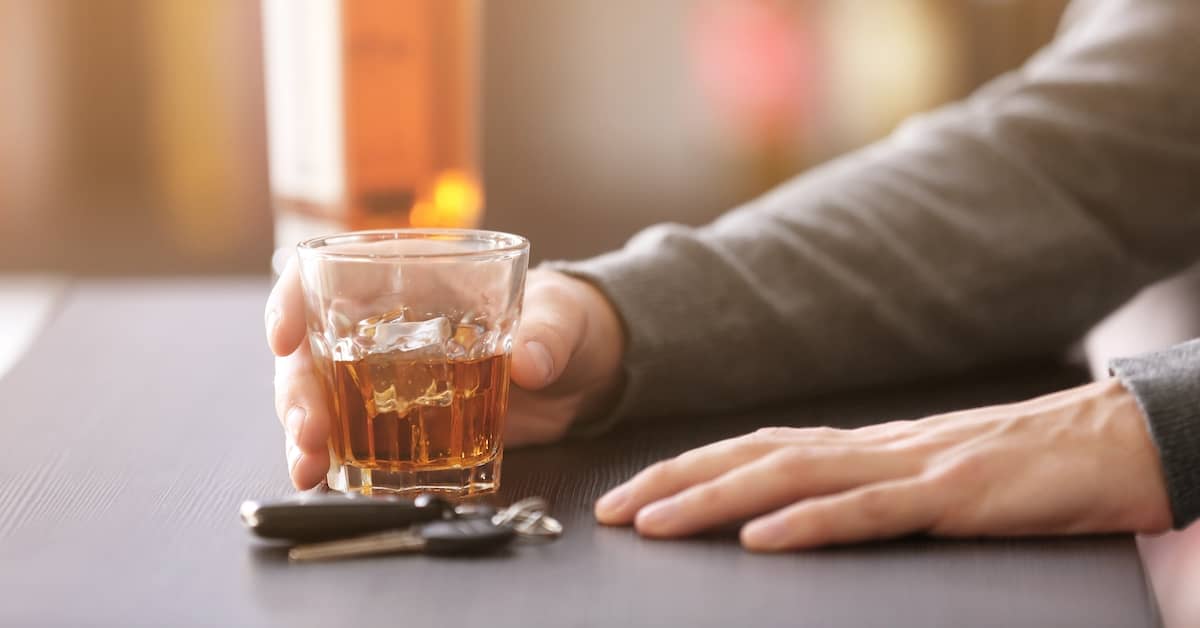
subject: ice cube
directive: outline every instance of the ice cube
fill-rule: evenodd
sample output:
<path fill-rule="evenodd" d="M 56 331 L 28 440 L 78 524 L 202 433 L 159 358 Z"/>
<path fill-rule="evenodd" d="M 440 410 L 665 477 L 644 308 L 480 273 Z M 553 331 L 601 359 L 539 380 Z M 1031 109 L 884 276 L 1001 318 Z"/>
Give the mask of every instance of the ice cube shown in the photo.
<path fill-rule="evenodd" d="M 352 362 L 360 360 L 363 356 L 363 351 L 361 346 L 352 338 L 342 338 L 334 341 L 332 345 L 332 357 L 335 361 Z"/>
<path fill-rule="evenodd" d="M 357 325 L 355 342 L 366 353 L 414 352 L 443 354 L 445 349 L 445 345 L 453 336 L 452 326 L 447 318 L 439 317 L 421 321 L 406 321 L 404 313 L 399 312 L 363 320 Z"/>
<path fill-rule="evenodd" d="M 392 310 L 380 315 L 370 317 L 359 321 L 356 326 L 359 335 L 374 336 L 374 328 L 391 323 L 405 321 L 407 317 L 406 312 L 404 308 L 396 310 Z"/>

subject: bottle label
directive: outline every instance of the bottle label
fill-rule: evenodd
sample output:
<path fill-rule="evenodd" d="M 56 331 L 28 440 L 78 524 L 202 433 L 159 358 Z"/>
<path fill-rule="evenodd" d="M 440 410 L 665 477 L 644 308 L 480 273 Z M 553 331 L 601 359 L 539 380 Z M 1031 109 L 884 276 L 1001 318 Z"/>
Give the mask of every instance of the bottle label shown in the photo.
<path fill-rule="evenodd" d="M 452 26 L 434 19 L 441 11 L 434 1 L 357 0 L 342 4 L 343 63 L 347 203 L 357 226 L 402 226 L 408 223 L 409 212 L 421 197 L 431 194 L 436 148 L 433 132 L 445 126 L 438 118 L 433 104 L 452 95 L 435 80 L 439 68 L 435 67 L 435 43 L 446 39 Z"/>
<path fill-rule="evenodd" d="M 334 215 L 344 211 L 345 185 L 344 143 L 343 130 L 341 18 L 339 3 L 333 0 L 263 0 L 263 22 L 269 156 L 271 187 L 274 195 L 306 202 Z"/>

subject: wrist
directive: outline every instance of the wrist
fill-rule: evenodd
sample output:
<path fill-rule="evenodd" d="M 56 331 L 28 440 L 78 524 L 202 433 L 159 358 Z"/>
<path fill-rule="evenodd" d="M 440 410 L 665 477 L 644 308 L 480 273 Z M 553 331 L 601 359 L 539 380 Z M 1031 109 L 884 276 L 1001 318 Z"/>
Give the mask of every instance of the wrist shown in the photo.
<path fill-rule="evenodd" d="M 582 387 L 586 392 L 577 420 L 603 416 L 611 411 L 619 396 L 625 380 L 622 365 L 627 339 L 625 326 L 615 306 L 598 286 L 584 279 L 568 275 L 562 275 L 577 293 L 585 315 L 585 327 L 584 337 L 578 355 L 586 360 L 588 376 Z"/>
<path fill-rule="evenodd" d="M 1100 406 L 1107 408 L 1117 434 L 1125 448 L 1130 452 L 1128 472 L 1140 474 L 1143 489 L 1127 496 L 1124 515 L 1130 523 L 1129 528 L 1139 532 L 1148 533 L 1162 532 L 1171 528 L 1172 518 L 1160 454 L 1150 432 L 1148 420 L 1134 396 L 1119 380 L 1113 378 L 1093 383 L 1102 401 Z"/>

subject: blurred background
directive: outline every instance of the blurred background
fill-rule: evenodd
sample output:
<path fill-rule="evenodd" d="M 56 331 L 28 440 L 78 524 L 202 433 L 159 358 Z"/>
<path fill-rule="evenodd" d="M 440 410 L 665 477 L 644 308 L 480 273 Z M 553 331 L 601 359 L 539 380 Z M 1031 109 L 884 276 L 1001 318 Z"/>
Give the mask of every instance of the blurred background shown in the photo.
<path fill-rule="evenodd" d="M 323 158 L 340 151 L 323 144 L 322 128 L 302 119 L 322 112 L 311 96 L 330 86 L 319 53 L 323 14 L 354 14 L 370 45 L 345 47 L 365 55 L 388 53 L 388 36 L 424 37 L 426 22 L 474 54 L 446 64 L 445 46 L 428 48 L 420 78 L 441 101 L 389 79 L 382 67 L 347 67 L 344 128 L 348 154 L 370 141 L 388 159 L 405 160 L 386 139 L 396 129 L 422 136 L 421 155 L 463 166 L 432 182 L 426 200 L 392 193 L 376 194 L 365 204 L 412 203 L 410 214 L 434 225 L 446 218 L 529 236 L 535 260 L 589 256 L 618 246 L 641 227 L 665 220 L 699 225 L 799 172 L 883 136 L 905 117 L 961 97 L 994 76 L 1016 67 L 1051 38 L 1067 0 L 569 0 L 0 0 L 0 375 L 20 357 L 66 284 L 64 276 L 267 275 L 273 249 L 295 242 L 275 225 L 277 213 L 293 205 L 311 215 L 340 210 L 283 198 L 270 182 L 268 125 L 290 129 L 290 139 L 274 146 L 276 183 L 318 194 L 323 183 L 294 158 Z M 1086 342 L 1095 371 L 1103 374 L 1104 357 L 1163 346 L 1200 333 L 1199 269 L 1190 277 L 1154 289 L 1104 323 Z M 1200 557 L 1199 530 L 1187 540 L 1170 535 L 1142 549 L 1166 613 L 1188 599 L 1185 556 Z M 292 64 L 282 97 L 294 117 L 267 116 L 270 67 L 264 48 Z M 373 173 L 343 163 L 347 190 Z M 291 37 L 290 44 L 272 47 L 263 32 Z M 443 119 L 427 128 L 404 117 Z"/>
<path fill-rule="evenodd" d="M 483 5 L 478 17 L 480 167 L 485 198 L 482 225 L 528 235 L 538 259 L 587 256 L 619 245 L 641 226 L 664 220 L 701 224 L 797 172 L 884 135 L 903 117 L 962 96 L 991 77 L 1017 65 L 1052 36 L 1064 0 L 659 0 L 637 3 L 596 0 L 506 0 Z M 0 0 L 0 271 L 42 271 L 94 275 L 266 273 L 274 237 L 268 176 L 262 4 L 248 0 Z"/>

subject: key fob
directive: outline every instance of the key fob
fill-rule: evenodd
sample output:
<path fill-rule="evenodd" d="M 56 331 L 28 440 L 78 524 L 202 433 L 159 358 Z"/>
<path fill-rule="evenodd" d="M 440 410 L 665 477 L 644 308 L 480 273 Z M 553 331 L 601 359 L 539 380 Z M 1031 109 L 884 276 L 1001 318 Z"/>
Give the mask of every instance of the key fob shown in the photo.
<path fill-rule="evenodd" d="M 518 533 L 509 525 L 494 525 L 488 518 L 468 518 L 437 521 L 426 524 L 420 528 L 418 534 L 425 542 L 421 550 L 424 554 L 446 556 L 483 554 L 495 551 L 510 544 Z"/>
<path fill-rule="evenodd" d="M 401 528 L 455 516 L 453 507 L 443 500 L 422 496 L 412 500 L 389 496 L 377 497 L 351 496 L 339 494 L 303 494 L 292 498 L 270 502 L 246 501 L 241 505 L 240 514 L 244 525 L 260 538 L 298 543 L 306 543 L 357 536 L 385 530 Z"/>

